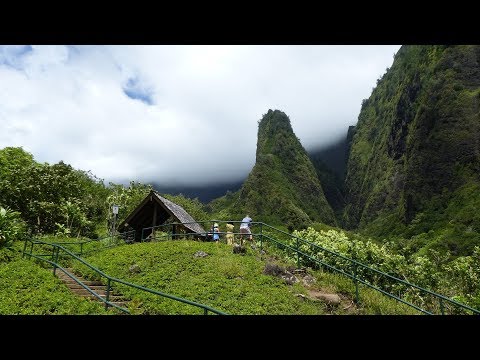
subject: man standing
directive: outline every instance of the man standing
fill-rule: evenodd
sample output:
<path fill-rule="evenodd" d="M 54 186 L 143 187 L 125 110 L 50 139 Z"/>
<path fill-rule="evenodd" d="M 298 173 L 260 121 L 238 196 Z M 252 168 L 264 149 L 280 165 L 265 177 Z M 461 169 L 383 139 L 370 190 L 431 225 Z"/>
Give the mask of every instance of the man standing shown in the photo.
<path fill-rule="evenodd" d="M 248 234 L 248 238 L 251 242 L 252 240 L 252 236 L 251 232 L 250 227 L 252 220 L 249 216 L 250 215 L 246 215 L 246 217 L 242 219 L 242 222 L 240 226 L 240 236 L 243 241 L 243 234 Z"/>

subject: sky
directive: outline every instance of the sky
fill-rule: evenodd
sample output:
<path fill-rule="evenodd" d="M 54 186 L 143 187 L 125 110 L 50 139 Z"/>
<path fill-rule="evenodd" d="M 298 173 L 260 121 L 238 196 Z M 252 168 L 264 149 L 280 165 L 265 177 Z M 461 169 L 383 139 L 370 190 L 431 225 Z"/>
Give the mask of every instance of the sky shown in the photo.
<path fill-rule="evenodd" d="M 0 149 L 9 146 L 21 147 L 32 154 L 36 161 L 53 164 L 62 161 L 78 169 L 89 171 L 104 181 L 127 184 L 131 181 L 161 184 L 167 186 L 200 186 L 212 183 L 226 183 L 244 179 L 254 166 L 258 126 L 258 122 L 269 109 L 283 111 L 290 119 L 293 130 L 305 149 L 321 148 L 345 136 L 349 126 L 357 123 L 362 100 L 369 97 L 377 81 L 391 65 L 400 45 L 145 45 L 113 46 L 9 45 L 0 47 Z"/>

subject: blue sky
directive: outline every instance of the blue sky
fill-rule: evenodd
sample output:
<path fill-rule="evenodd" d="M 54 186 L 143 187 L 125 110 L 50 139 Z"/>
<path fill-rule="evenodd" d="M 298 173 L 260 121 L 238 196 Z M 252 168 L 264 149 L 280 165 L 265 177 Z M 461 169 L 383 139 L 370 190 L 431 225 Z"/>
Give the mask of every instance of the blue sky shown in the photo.
<path fill-rule="evenodd" d="M 225 46 L 221 45 L 75 46 L 21 46 L 0 46 L 0 147 L 19 146 L 32 153 L 37 161 L 55 163 L 61 160 L 83 170 L 89 170 L 106 181 L 127 183 L 131 180 L 169 185 L 201 185 L 211 182 L 227 182 L 245 178 L 254 164 L 258 121 L 270 109 L 282 109 L 290 118 L 294 132 L 307 149 L 328 144 L 345 135 L 349 125 L 356 124 L 362 100 L 369 97 L 377 81 L 391 65 L 399 45 L 367 46 L 243 45 Z"/>

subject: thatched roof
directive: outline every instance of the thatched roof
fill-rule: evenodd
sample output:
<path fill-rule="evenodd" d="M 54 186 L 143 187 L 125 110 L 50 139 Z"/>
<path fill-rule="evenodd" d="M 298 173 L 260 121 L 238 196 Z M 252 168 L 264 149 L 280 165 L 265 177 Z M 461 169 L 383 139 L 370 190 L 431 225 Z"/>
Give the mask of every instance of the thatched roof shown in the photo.
<path fill-rule="evenodd" d="M 155 217 L 154 224 L 160 225 L 166 222 L 169 217 L 175 218 L 175 222 L 188 223 L 182 225 L 187 229 L 200 235 L 204 236 L 206 232 L 201 225 L 196 222 L 181 206 L 163 197 L 153 189 L 140 204 L 128 215 L 126 219 L 119 224 L 119 229 L 123 229 L 123 226 L 130 225 L 138 231 L 152 226 L 152 221 Z M 155 205 L 153 204 L 158 204 L 158 212 L 154 211 Z M 152 215 L 156 213 L 156 217 Z"/>
<path fill-rule="evenodd" d="M 179 222 L 186 223 L 191 223 L 189 224 L 184 224 L 185 227 L 194 232 L 199 233 L 205 233 L 205 231 L 200 224 L 196 223 L 194 219 L 179 205 L 161 196 L 155 191 L 153 191 L 154 195 L 170 210 L 173 216 L 179 220 Z"/>

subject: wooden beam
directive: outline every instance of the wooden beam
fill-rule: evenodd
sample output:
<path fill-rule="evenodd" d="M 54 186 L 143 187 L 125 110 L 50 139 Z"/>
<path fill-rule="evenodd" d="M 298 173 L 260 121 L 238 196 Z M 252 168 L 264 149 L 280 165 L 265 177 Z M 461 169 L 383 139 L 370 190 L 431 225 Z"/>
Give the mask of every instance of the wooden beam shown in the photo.
<path fill-rule="evenodd" d="M 156 226 L 157 210 L 157 203 L 155 200 L 154 205 L 153 217 L 152 222 L 152 227 Z"/>

